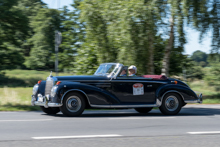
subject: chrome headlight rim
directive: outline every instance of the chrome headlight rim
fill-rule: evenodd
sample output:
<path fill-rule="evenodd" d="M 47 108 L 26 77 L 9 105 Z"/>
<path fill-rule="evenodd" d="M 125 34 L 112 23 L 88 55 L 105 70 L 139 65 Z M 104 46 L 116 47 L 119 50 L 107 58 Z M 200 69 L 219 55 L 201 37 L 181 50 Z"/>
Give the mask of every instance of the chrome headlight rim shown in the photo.
<path fill-rule="evenodd" d="M 53 86 L 51 90 L 51 97 L 55 97 L 58 87 L 59 86 Z"/>
<path fill-rule="evenodd" d="M 33 91 L 33 95 L 36 95 L 38 91 L 39 87 L 39 85 L 37 84 L 35 85 L 34 85 L 33 89 L 32 93 Z"/>

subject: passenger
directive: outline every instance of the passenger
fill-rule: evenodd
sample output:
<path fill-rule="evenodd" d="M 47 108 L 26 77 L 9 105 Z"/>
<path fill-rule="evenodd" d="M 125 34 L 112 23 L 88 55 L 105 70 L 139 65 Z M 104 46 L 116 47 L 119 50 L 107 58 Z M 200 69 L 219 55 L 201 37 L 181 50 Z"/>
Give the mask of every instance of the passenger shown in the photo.
<path fill-rule="evenodd" d="M 123 69 L 121 73 L 120 72 L 120 76 L 127 76 L 127 74 L 125 73 L 127 73 L 126 69 Z"/>
<path fill-rule="evenodd" d="M 132 65 L 128 68 L 129 72 L 129 76 L 136 76 L 137 70 L 136 66 Z"/>

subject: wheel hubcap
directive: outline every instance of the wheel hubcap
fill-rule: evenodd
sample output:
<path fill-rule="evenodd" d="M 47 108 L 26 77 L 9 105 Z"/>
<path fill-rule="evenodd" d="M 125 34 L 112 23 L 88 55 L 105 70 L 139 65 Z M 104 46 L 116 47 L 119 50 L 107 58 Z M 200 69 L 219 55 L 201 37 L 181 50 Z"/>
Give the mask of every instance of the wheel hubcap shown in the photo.
<path fill-rule="evenodd" d="M 170 111 L 174 111 L 178 108 L 179 104 L 179 103 L 178 99 L 174 96 L 171 96 L 167 97 L 167 98 L 165 102 L 165 105 L 168 110 Z"/>
<path fill-rule="evenodd" d="M 81 101 L 79 97 L 75 96 L 72 96 L 68 98 L 66 102 L 67 109 L 71 112 L 76 112 L 80 109 L 82 104 L 81 105 Z"/>

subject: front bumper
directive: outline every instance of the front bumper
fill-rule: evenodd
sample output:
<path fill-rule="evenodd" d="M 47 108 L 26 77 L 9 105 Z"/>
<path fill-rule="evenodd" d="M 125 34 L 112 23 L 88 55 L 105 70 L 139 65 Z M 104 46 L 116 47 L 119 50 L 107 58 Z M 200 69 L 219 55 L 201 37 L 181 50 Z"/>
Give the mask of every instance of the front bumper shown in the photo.
<path fill-rule="evenodd" d="M 185 103 L 198 103 L 202 104 L 203 99 L 202 98 L 202 94 L 201 92 L 198 96 L 197 94 L 197 99 L 195 100 L 186 100 Z"/>
<path fill-rule="evenodd" d="M 52 103 L 49 101 L 49 97 L 51 96 L 47 95 L 47 96 L 38 95 L 37 99 L 34 95 L 32 95 L 32 99 L 31 102 L 32 106 L 36 106 L 34 105 L 39 106 L 44 106 L 45 108 L 52 107 L 60 107 L 63 105 L 60 103 Z M 38 100 L 42 99 L 42 101 L 40 101 Z"/>

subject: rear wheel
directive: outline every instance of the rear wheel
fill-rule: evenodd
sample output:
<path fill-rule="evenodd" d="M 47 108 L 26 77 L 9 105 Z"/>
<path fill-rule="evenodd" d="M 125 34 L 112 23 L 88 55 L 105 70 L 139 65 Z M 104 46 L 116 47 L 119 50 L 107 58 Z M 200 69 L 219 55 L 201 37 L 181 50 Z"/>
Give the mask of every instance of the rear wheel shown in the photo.
<path fill-rule="evenodd" d="M 65 96 L 63 100 L 63 104 L 60 108 L 61 112 L 66 116 L 75 117 L 73 116 L 78 116 L 82 114 L 85 108 L 86 102 L 85 104 L 85 100 L 82 94 L 78 93 L 73 92 L 75 93 L 70 93 Z"/>
<path fill-rule="evenodd" d="M 174 93 L 170 93 L 168 94 L 164 97 L 162 101 L 162 105 L 159 108 L 162 113 L 166 115 L 174 115 L 178 114 L 181 109 L 183 105 L 182 99 L 181 98 L 178 94 Z"/>
<path fill-rule="evenodd" d="M 61 111 L 60 110 L 58 107 L 53 107 L 45 108 L 44 106 L 40 106 L 41 110 L 46 113 L 49 114 L 56 114 Z"/>
<path fill-rule="evenodd" d="M 136 111 L 140 113 L 146 113 L 150 112 L 153 108 L 154 107 L 148 107 L 144 108 L 135 108 Z"/>

